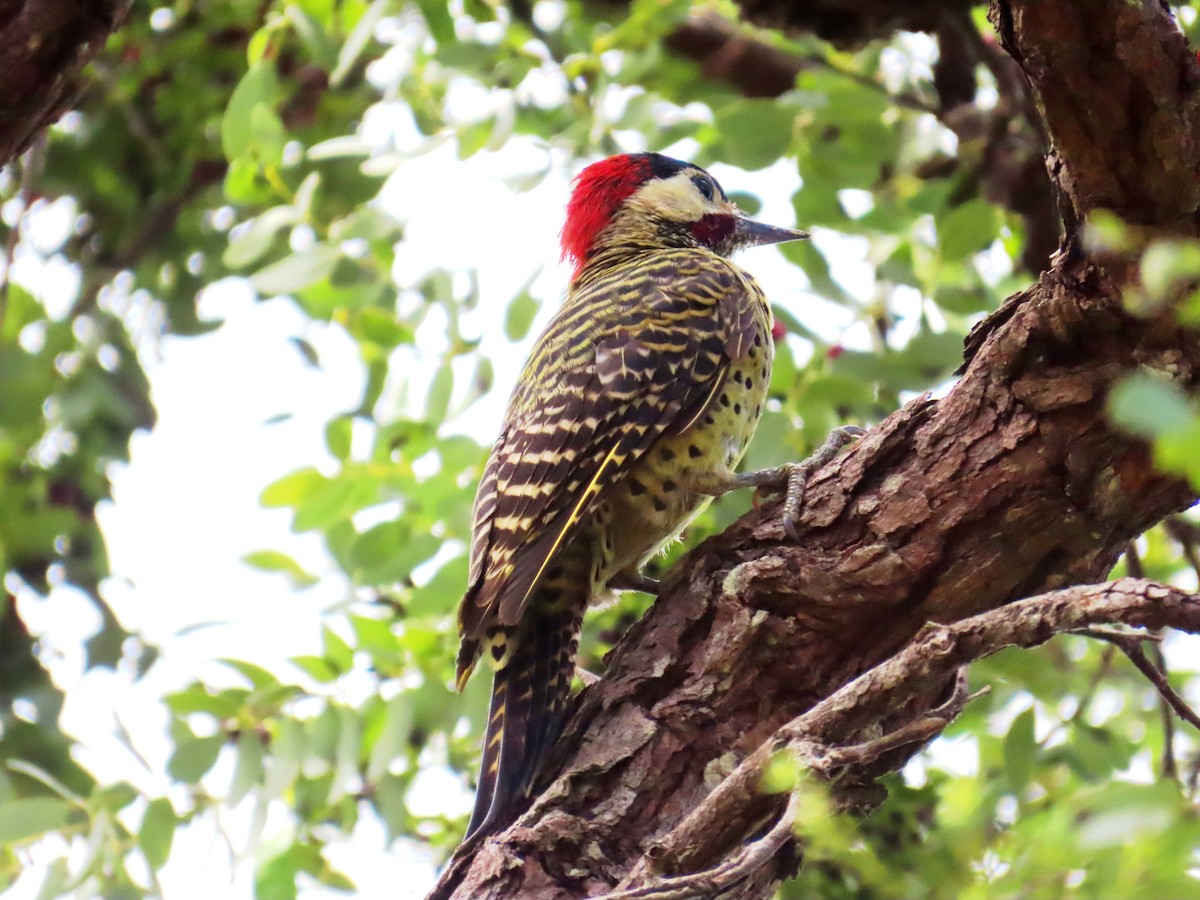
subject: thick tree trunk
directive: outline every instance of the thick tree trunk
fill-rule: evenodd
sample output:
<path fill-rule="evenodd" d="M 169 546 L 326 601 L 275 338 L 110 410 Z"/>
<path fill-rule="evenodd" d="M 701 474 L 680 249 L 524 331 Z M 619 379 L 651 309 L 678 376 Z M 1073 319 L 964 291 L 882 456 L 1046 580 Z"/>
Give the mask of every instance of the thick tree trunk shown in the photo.
<path fill-rule="evenodd" d="M 1104 411 L 1109 388 L 1125 373 L 1144 366 L 1195 392 L 1200 384 L 1200 342 L 1167 315 L 1139 319 L 1124 311 L 1120 294 L 1130 275 L 1127 264 L 1087 257 L 1077 227 L 1093 209 L 1106 208 L 1156 234 L 1196 235 L 1200 133 L 1195 92 L 1200 70 L 1165 8 L 1156 0 L 1015 0 L 994 3 L 992 17 L 1004 46 L 1028 77 L 1053 143 L 1048 166 L 1062 196 L 1068 234 L 1049 271 L 980 326 L 968 342 L 968 363 L 962 379 L 942 400 L 918 399 L 895 413 L 810 481 L 799 542 L 786 540 L 771 503 L 696 549 L 666 578 L 660 599 L 615 649 L 605 678 L 587 691 L 557 750 L 557 775 L 514 827 L 457 855 L 434 896 L 446 898 L 580 898 L 613 891 L 737 764 L 780 728 L 868 669 L 892 657 L 930 621 L 950 623 L 1042 592 L 1103 579 L 1130 538 L 1197 499 L 1186 485 L 1154 472 L 1145 446 L 1113 430 Z M 748 801 L 698 852 L 676 851 L 667 872 L 710 868 L 737 843 L 758 835 L 779 798 Z M 765 899 L 796 864 L 789 840 L 720 896 Z M 871 735 L 912 717 L 899 712 L 872 722 Z M 878 759 L 876 769 L 895 768 L 912 746 Z M 948 685 L 938 685 L 915 704 L 927 708 L 939 702 Z M 848 800 L 871 803 L 870 790 Z"/>
<path fill-rule="evenodd" d="M 82 69 L 103 47 L 108 37 L 124 18 L 129 6 L 128 0 L 0 0 L 0 165 L 6 164 L 26 149 L 40 133 L 71 107 L 81 87 L 78 77 Z"/>

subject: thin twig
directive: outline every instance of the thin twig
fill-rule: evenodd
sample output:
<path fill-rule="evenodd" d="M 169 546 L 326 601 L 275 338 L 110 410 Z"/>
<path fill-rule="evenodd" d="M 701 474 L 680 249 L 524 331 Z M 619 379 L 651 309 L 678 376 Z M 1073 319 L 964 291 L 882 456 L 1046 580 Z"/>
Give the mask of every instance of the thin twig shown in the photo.
<path fill-rule="evenodd" d="M 1178 781 L 1180 773 L 1174 751 L 1175 722 L 1170 706 L 1164 702 L 1159 702 L 1159 709 L 1163 735 L 1163 747 L 1160 759 L 1161 776 Z M 1131 541 L 1128 545 L 1125 554 L 1126 569 L 1131 577 L 1145 577 L 1145 571 L 1135 542 Z M 1162 672 L 1168 672 L 1165 655 L 1160 644 L 1155 644 L 1151 651 L 1157 668 Z M 1108 657 L 1114 652 L 1115 648 L 1109 645 L 1105 652 Z"/>
<path fill-rule="evenodd" d="M 1126 655 L 1134 665 L 1150 682 L 1164 702 L 1174 711 L 1178 717 L 1200 731 L 1200 717 L 1170 685 L 1165 674 L 1149 659 L 1142 648 L 1142 643 L 1148 641 L 1155 642 L 1162 641 L 1160 636 L 1149 634 L 1139 634 L 1098 628 L 1076 629 L 1077 633 L 1112 643 Z"/>
<path fill-rule="evenodd" d="M 1200 717 L 1170 685 L 1164 672 L 1159 670 L 1147 656 L 1140 645 L 1129 649 L 1122 648 L 1132 663 L 1153 685 L 1163 700 L 1176 714 L 1181 719 L 1200 731 Z"/>
<path fill-rule="evenodd" d="M 1198 577 L 1200 577 L 1200 536 L 1200 526 L 1193 522 L 1181 516 L 1174 516 L 1164 521 L 1164 527 L 1167 532 L 1180 545 L 1182 554 Z"/>
<path fill-rule="evenodd" d="M 907 746 L 926 743 L 939 735 L 957 716 L 932 712 L 918 719 L 910 722 L 883 737 L 831 751 L 829 755 L 831 760 L 842 766 L 867 766 L 888 752 Z M 990 692 L 990 687 L 986 687 L 965 697 L 963 705 Z"/>
<path fill-rule="evenodd" d="M 911 92 L 892 92 L 887 86 L 868 75 L 841 66 L 826 57 L 815 54 L 808 54 L 797 57 L 803 62 L 811 66 L 823 69 L 881 94 L 897 106 L 919 112 L 927 113 L 935 116 L 940 113 L 936 104 L 928 102 Z"/>
<path fill-rule="evenodd" d="M 1145 571 L 1141 559 L 1134 541 L 1130 541 L 1126 546 L 1124 556 L 1127 572 L 1130 577 L 1137 578 L 1145 578 Z"/>
<path fill-rule="evenodd" d="M 1160 768 L 1162 776 L 1174 780 L 1178 780 L 1179 772 L 1174 750 L 1175 727 L 1171 709 L 1165 701 L 1159 704 L 1160 717 L 1163 730 L 1163 746 L 1160 759 Z M 1150 648 L 1155 668 L 1166 676 L 1167 666 L 1165 655 L 1161 644 L 1155 644 Z"/>

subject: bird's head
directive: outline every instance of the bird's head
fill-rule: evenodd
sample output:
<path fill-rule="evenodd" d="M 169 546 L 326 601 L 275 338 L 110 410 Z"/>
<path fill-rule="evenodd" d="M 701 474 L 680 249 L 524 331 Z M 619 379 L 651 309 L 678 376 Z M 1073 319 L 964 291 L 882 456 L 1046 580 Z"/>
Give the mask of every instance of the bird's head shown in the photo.
<path fill-rule="evenodd" d="M 566 222 L 561 233 L 562 257 L 573 264 L 575 276 L 600 249 L 617 245 L 679 247 L 698 246 L 726 255 L 745 247 L 804 239 L 809 235 L 802 231 L 765 225 L 744 216 L 713 177 L 702 168 L 655 153 L 620 154 L 587 166 L 577 178 L 567 208 Z"/>

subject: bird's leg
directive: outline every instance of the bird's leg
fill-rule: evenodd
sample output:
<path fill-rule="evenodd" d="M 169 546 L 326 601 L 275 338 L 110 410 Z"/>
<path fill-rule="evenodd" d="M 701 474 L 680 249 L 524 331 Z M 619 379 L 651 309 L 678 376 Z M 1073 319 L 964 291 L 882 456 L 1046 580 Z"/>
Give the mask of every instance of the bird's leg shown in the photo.
<path fill-rule="evenodd" d="M 866 432 L 861 427 L 847 425 L 833 430 L 823 444 L 812 454 L 801 462 L 786 463 L 775 468 L 746 473 L 727 473 L 715 475 L 711 480 L 703 482 L 693 488 L 697 492 L 714 496 L 718 496 L 735 489 L 747 487 L 783 489 L 785 493 L 782 517 L 782 523 L 785 531 L 792 540 L 798 540 L 797 524 L 803 503 L 807 479 L 811 473 L 833 459 L 843 447 L 861 437 Z"/>
<path fill-rule="evenodd" d="M 614 590 L 633 590 L 654 596 L 658 595 L 660 586 L 659 581 L 648 576 L 634 568 L 632 567 L 617 573 L 608 583 L 607 587 Z"/>

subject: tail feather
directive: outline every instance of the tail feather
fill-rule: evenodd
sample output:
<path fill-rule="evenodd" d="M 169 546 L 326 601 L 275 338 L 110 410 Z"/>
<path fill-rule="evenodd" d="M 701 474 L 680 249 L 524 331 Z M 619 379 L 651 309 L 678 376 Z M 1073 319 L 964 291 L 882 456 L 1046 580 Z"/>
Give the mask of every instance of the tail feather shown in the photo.
<path fill-rule="evenodd" d="M 559 608 L 538 634 L 539 644 L 538 654 L 540 671 L 544 684 L 540 691 L 538 708 L 545 712 L 531 723 L 528 752 L 530 763 L 527 773 L 527 791 L 532 787 L 538 769 L 559 735 L 565 720 L 573 675 L 583 612 L 583 607 Z"/>
<path fill-rule="evenodd" d="M 536 603 L 529 609 L 519 627 L 505 637 L 511 643 L 505 664 L 495 672 L 481 767 L 473 814 L 467 830 L 467 838 L 482 828 L 495 829 L 505 824 L 519 811 L 520 803 L 530 792 L 539 769 L 562 726 L 567 706 L 583 604 L 578 610 L 565 608 L 537 609 Z"/>

